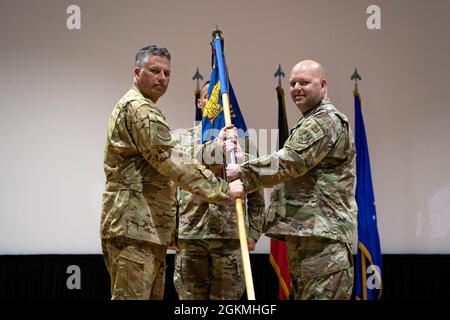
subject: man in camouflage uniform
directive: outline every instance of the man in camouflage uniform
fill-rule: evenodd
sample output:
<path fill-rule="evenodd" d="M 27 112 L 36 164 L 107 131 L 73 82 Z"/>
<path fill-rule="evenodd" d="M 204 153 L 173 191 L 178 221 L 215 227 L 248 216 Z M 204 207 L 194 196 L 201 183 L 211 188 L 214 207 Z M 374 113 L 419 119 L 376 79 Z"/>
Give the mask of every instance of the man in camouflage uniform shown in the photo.
<path fill-rule="evenodd" d="M 320 64 L 310 60 L 299 62 L 292 70 L 290 77 L 290 93 L 293 100 L 303 115 L 291 131 L 283 148 L 277 152 L 245 163 L 240 166 L 230 165 L 227 169 L 228 178 L 242 178 L 247 193 L 260 188 L 276 186 L 274 190 L 266 218 L 269 222 L 265 228 L 267 235 L 285 239 L 288 250 L 289 268 L 293 286 L 295 299 L 347 299 L 351 297 L 353 282 L 353 265 L 351 244 L 355 237 L 357 209 L 353 189 L 355 178 L 355 147 L 347 117 L 333 106 L 327 98 L 327 83 L 324 70 Z"/>
<path fill-rule="evenodd" d="M 202 201 L 186 190 L 179 190 L 179 212 L 177 248 L 175 260 L 174 284 L 180 300 L 240 300 L 245 288 L 243 268 L 235 208 L 233 204 L 219 205 Z M 253 250 L 261 232 L 264 207 L 264 198 L 261 190 L 247 195 L 249 215 L 245 216 L 247 230 L 249 250 Z M 188 150 L 192 150 L 200 145 L 201 133 L 201 125 L 198 125 L 179 134 L 180 145 Z M 207 101 L 208 81 L 200 91 L 200 98 L 197 102 L 197 107 L 203 110 Z M 210 168 L 221 171 L 222 165 Z M 246 205 L 244 200 L 243 205 L 245 210 Z"/>
<path fill-rule="evenodd" d="M 170 130 L 165 117 L 155 103 L 166 92 L 170 76 L 170 55 L 167 49 L 149 46 L 140 50 L 136 56 L 136 65 L 134 71 L 134 85 L 117 103 L 109 119 L 104 161 L 106 180 L 101 219 L 101 235 L 104 258 L 111 280 L 111 289 L 112 299 L 162 299 L 164 291 L 165 267 L 165 256 L 168 243 L 173 241 L 176 215 L 175 204 L 176 185 L 188 190 L 203 200 L 218 204 L 224 204 L 231 198 L 243 195 L 243 189 L 240 181 L 236 184 L 219 179 L 207 168 L 195 161 L 185 162 L 188 157 L 185 152 L 174 148 L 176 141 Z M 222 130 L 216 143 L 205 144 L 201 151 L 213 154 L 223 141 L 226 132 Z"/>

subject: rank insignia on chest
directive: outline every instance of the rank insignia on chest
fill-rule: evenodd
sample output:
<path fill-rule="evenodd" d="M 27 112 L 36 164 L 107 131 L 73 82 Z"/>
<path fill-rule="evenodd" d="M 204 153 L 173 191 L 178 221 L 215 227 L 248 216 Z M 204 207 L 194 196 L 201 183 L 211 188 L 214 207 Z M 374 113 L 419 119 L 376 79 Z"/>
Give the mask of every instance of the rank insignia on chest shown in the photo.
<path fill-rule="evenodd" d="M 315 124 L 312 128 L 312 130 L 316 133 L 320 131 L 320 128 L 316 125 Z"/>

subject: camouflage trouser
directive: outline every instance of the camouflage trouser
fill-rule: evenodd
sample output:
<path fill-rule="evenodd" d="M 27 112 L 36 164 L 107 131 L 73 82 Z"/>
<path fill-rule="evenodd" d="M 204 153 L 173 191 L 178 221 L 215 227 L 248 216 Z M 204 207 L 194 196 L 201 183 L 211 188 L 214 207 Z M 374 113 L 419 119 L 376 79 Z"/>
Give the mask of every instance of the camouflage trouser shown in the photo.
<path fill-rule="evenodd" d="M 144 300 L 159 300 L 163 299 L 164 291 L 165 272 L 166 268 L 165 262 L 166 246 L 127 238 L 119 237 L 112 239 L 102 239 L 102 245 L 104 260 L 111 278 L 111 294 L 113 300 L 135 299 Z"/>
<path fill-rule="evenodd" d="M 233 239 L 222 239 L 188 240 L 178 239 L 178 249 L 175 260 L 174 284 L 176 289 L 181 300 L 239 300 L 245 290 L 242 263 L 239 240 Z"/>
<path fill-rule="evenodd" d="M 347 300 L 351 298 L 354 274 L 351 245 L 343 242 L 314 236 L 304 237 L 296 237 L 288 236 L 286 239 L 288 253 L 289 267 L 294 293 L 294 300 L 326 299 L 329 300 Z"/>

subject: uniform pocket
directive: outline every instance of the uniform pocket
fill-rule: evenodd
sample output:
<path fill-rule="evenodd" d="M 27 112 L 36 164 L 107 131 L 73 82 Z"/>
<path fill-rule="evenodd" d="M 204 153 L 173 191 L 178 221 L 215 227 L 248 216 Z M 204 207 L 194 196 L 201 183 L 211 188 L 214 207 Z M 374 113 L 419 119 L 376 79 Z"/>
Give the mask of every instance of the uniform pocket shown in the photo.
<path fill-rule="evenodd" d="M 235 265 L 236 274 L 229 279 L 224 279 L 227 280 L 228 292 L 223 292 L 227 299 L 232 299 L 236 300 L 240 299 L 245 289 L 245 280 L 244 269 L 242 260 L 241 256 L 233 256 L 231 259 L 231 266 Z"/>
<path fill-rule="evenodd" d="M 140 250 L 133 246 L 129 246 L 122 250 L 118 257 L 118 269 L 114 291 L 115 298 L 140 299 L 149 299 L 155 272 L 155 260 L 152 255 L 147 256 Z"/>
<path fill-rule="evenodd" d="M 351 266 L 348 255 L 348 251 L 344 244 L 340 243 L 333 243 L 326 247 L 324 250 L 313 256 L 305 259 L 301 262 L 301 266 L 302 280 L 316 278 L 320 277 L 327 274 L 331 274 L 348 268 Z"/>

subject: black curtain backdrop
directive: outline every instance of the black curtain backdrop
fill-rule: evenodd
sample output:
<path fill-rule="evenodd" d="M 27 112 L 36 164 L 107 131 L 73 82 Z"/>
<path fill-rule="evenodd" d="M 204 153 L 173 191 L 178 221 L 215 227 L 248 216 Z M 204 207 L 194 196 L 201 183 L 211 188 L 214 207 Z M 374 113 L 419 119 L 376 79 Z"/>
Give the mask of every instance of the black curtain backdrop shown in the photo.
<path fill-rule="evenodd" d="M 110 283 L 108 274 L 101 255 L 1 255 L 0 260 L 0 299 L 53 300 L 110 300 Z M 450 255 L 383 255 L 383 282 L 384 286 L 382 300 L 450 300 L 450 279 L 448 275 L 450 268 Z M 276 300 L 278 289 L 277 278 L 270 264 L 268 254 L 251 254 L 251 261 L 255 292 L 257 300 Z M 166 276 L 165 299 L 171 301 L 178 300 L 173 284 L 173 273 L 174 255 L 168 255 Z M 67 272 L 67 268 L 72 265 L 80 266 L 81 274 L 81 288 L 69 290 L 66 283 L 71 274 Z M 246 299 L 245 292 L 242 299 Z"/>

